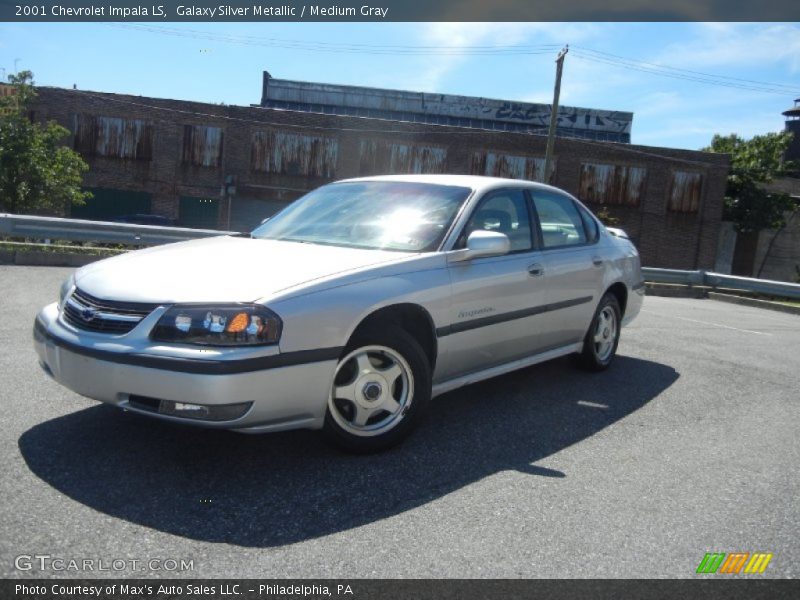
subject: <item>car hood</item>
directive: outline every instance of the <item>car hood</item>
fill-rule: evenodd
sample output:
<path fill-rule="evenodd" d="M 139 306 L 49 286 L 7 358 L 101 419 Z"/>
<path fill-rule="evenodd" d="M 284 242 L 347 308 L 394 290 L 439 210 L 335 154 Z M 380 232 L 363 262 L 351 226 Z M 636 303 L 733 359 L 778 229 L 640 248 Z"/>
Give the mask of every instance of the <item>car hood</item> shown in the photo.
<path fill-rule="evenodd" d="M 303 243 L 222 236 L 164 245 L 132 252 L 87 265 L 76 273 L 76 284 L 84 291 L 101 299 L 151 303 L 208 302 L 250 302 L 305 283 L 362 268 L 403 259 L 411 254 L 391 251 L 356 249 Z"/>

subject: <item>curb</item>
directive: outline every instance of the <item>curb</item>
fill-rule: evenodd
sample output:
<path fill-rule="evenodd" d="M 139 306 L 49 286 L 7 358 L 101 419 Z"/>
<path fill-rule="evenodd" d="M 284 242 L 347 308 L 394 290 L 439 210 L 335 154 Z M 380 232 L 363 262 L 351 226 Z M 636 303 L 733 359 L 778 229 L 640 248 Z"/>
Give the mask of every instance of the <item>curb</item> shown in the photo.
<path fill-rule="evenodd" d="M 704 286 L 688 286 L 676 284 L 664 284 L 645 282 L 645 292 L 647 296 L 653 296 L 677 298 L 683 298 L 702 299 L 706 298 L 709 288 Z"/>
<path fill-rule="evenodd" d="M 85 265 L 108 257 L 101 255 L 90 255 L 74 253 L 43 252 L 37 251 L 22 251 L 0 250 L 0 264 L 24 266 L 49 266 L 72 267 L 80 267 Z"/>
<path fill-rule="evenodd" d="M 708 298 L 719 301 L 735 304 L 748 306 L 776 311 L 791 314 L 800 315 L 800 307 L 787 305 L 776 302 L 738 296 L 716 292 L 708 292 Z"/>

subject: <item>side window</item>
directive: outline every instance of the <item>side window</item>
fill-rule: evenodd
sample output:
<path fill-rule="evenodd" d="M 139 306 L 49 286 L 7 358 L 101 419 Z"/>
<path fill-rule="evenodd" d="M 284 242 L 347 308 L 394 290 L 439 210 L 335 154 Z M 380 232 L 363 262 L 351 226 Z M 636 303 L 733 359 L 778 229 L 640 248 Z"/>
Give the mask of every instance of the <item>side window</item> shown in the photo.
<path fill-rule="evenodd" d="M 466 240 L 470 233 L 477 230 L 497 231 L 506 234 L 509 238 L 511 245 L 511 253 L 532 249 L 530 219 L 525 194 L 520 190 L 503 190 L 491 192 L 481 200 L 460 236 L 456 248 L 462 248 L 466 246 Z"/>
<path fill-rule="evenodd" d="M 536 190 L 534 194 L 534 202 L 542 231 L 543 248 L 551 248 L 575 245 L 581 245 L 587 242 L 583 221 L 574 202 L 568 197 L 549 192 Z"/>
<path fill-rule="evenodd" d="M 588 243 L 593 243 L 597 241 L 599 237 L 599 229 L 596 221 L 586 208 L 576 203 L 582 220 L 586 234 Z"/>

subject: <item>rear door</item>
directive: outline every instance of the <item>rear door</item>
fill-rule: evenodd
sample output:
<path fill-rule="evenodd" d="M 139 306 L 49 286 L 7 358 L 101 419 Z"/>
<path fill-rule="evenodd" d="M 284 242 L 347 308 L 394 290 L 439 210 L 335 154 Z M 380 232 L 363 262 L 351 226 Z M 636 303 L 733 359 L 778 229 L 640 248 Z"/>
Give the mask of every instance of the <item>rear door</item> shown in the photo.
<path fill-rule="evenodd" d="M 507 235 L 511 242 L 511 252 L 505 256 L 480 258 L 464 262 L 452 263 L 448 266 L 452 288 L 452 301 L 450 311 L 450 324 L 439 332 L 440 345 L 447 348 L 442 361 L 437 367 L 437 378 L 444 379 L 480 370 L 532 354 L 537 348 L 538 333 L 543 325 L 543 316 L 536 313 L 537 307 L 545 303 L 545 287 L 537 269 L 541 269 L 541 252 L 535 247 L 529 202 L 523 189 L 508 188 L 488 192 L 477 204 L 467 224 L 458 239 L 455 249 L 464 248 L 468 234 L 477 229 L 498 231 Z"/>
<path fill-rule="evenodd" d="M 597 224 L 585 208 L 568 196 L 552 190 L 536 189 L 531 190 L 542 250 L 542 260 L 544 268 L 543 280 L 546 287 L 547 319 L 542 330 L 542 345 L 547 348 L 553 348 L 581 341 L 589 325 L 601 293 L 605 267 L 605 261 L 598 246 L 599 232 Z"/>

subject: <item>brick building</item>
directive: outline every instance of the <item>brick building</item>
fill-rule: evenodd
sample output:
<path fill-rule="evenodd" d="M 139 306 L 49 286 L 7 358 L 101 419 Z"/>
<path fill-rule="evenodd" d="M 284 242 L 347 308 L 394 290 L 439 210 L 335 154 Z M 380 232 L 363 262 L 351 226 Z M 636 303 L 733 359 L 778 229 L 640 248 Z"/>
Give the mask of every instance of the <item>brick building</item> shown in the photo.
<path fill-rule="evenodd" d="M 546 137 L 541 135 L 269 108 L 220 105 L 42 87 L 32 112 L 36 120 L 55 119 L 72 132 L 67 143 L 82 153 L 91 166 L 84 181 L 96 196 L 86 206 L 72 209 L 75 217 L 108 219 L 125 214 L 151 212 L 173 218 L 185 226 L 227 228 L 244 231 L 306 191 L 332 180 L 371 174 L 409 172 L 482 174 L 542 180 Z M 605 209 L 636 240 L 646 266 L 682 268 L 710 268 L 714 265 L 728 162 L 726 155 L 564 138 L 556 139 L 552 183 L 576 195 L 595 210 Z"/>

